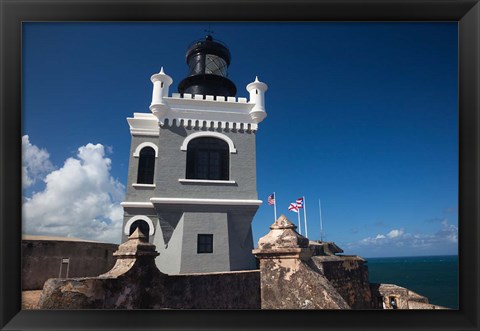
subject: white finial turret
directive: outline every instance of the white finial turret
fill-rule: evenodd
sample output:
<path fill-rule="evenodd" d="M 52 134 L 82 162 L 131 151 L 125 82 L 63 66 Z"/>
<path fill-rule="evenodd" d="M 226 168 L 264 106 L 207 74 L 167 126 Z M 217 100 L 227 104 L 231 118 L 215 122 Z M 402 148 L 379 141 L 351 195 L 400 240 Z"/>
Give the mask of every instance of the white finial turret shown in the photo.
<path fill-rule="evenodd" d="M 250 98 L 249 102 L 255 104 L 250 113 L 251 118 L 257 123 L 261 122 L 267 115 L 265 110 L 264 103 L 264 92 L 268 89 L 268 85 L 258 80 L 258 76 L 256 76 L 255 81 L 247 85 L 246 89 L 250 94 Z"/>
<path fill-rule="evenodd" d="M 168 106 L 163 99 L 164 97 L 168 97 L 169 90 L 169 86 L 173 83 L 173 79 L 164 72 L 163 66 L 162 65 L 160 72 L 151 76 L 151 80 L 153 84 L 152 102 L 150 106 L 150 109 L 155 116 L 160 119 L 165 115 L 168 109 Z"/>

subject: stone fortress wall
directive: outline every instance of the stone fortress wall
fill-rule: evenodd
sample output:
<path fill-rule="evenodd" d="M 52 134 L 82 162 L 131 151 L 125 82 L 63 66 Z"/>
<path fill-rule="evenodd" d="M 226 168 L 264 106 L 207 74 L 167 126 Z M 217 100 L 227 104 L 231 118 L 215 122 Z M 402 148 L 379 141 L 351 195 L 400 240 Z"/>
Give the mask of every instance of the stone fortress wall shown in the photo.
<path fill-rule="evenodd" d="M 23 236 L 21 248 L 22 256 L 22 290 L 40 290 L 47 279 L 59 277 L 78 277 L 95 276 L 105 272 L 111 269 L 115 263 L 116 259 L 113 254 L 117 249 L 119 245 L 87 241 L 73 238 L 59 237 L 35 236 Z"/>
<path fill-rule="evenodd" d="M 258 270 L 248 271 L 177 275 L 171 276 L 164 274 L 156 267 L 155 258 L 158 254 L 155 250 L 155 246 L 147 242 L 145 236 L 138 228 L 130 237 L 128 241 L 122 244 L 114 254 L 117 259 L 115 266 L 108 272 L 97 277 L 91 277 L 63 279 L 49 279 L 45 284 L 38 305 L 39 309 L 159 309 L 163 308 L 192 309 L 260 309 L 260 293 L 259 274 Z"/>
<path fill-rule="evenodd" d="M 108 272 L 96 277 L 58 279 L 50 279 L 45 283 L 38 306 L 41 309 L 254 309 L 440 309 L 445 307 L 429 304 L 428 299 L 410 290 L 391 284 L 369 284 L 368 279 L 368 272 L 363 259 L 357 256 L 347 256 L 335 255 L 339 250 L 333 243 L 318 243 L 310 241 L 296 232 L 296 227 L 282 215 L 270 228 L 270 232 L 259 240 L 258 247 L 253 252 L 259 260 L 260 270 L 230 272 L 169 275 L 162 273 L 156 266 L 154 260 L 158 253 L 155 248 L 138 229 L 130 236 L 128 241 L 122 244 L 114 254 L 117 259 L 115 266 Z M 322 253 L 326 255 L 313 255 Z"/>

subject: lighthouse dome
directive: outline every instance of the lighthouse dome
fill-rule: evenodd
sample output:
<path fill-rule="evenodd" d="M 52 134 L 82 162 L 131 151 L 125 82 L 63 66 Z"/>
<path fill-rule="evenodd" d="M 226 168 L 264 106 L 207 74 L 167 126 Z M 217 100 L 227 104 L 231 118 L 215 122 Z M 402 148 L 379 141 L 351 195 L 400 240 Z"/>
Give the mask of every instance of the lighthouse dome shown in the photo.
<path fill-rule="evenodd" d="M 228 66 L 230 65 L 231 57 L 229 50 L 225 44 L 217 40 L 214 40 L 211 35 L 207 35 L 204 39 L 193 42 L 188 48 L 186 54 L 186 62 L 189 68 L 189 75 L 181 81 L 178 86 L 178 92 L 203 95 L 228 96 L 236 96 L 236 87 L 234 83 L 228 79 Z"/>

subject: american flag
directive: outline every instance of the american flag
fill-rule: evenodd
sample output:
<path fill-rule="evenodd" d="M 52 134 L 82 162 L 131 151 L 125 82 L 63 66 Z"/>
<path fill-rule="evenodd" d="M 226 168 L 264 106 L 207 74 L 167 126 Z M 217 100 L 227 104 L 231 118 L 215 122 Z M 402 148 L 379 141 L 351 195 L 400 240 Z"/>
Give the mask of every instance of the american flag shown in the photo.
<path fill-rule="evenodd" d="M 304 200 L 302 196 L 300 199 L 299 197 L 296 201 L 296 207 L 299 208 L 303 208 L 304 204 Z"/>
<path fill-rule="evenodd" d="M 296 204 L 294 203 L 290 203 L 290 206 L 288 208 L 289 211 L 292 211 L 298 213 L 298 208 Z"/>
<path fill-rule="evenodd" d="M 273 192 L 272 194 L 268 196 L 268 205 L 275 205 L 275 195 Z"/>

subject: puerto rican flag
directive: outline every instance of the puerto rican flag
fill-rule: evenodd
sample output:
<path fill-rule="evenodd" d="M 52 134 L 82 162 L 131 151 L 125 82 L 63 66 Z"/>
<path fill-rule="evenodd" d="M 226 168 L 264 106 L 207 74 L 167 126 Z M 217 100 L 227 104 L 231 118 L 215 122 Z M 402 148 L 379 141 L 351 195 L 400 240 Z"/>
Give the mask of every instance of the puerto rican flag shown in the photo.
<path fill-rule="evenodd" d="M 294 203 L 290 203 L 289 207 L 288 208 L 289 211 L 292 211 L 298 213 L 298 208 L 296 204 Z"/>
<path fill-rule="evenodd" d="M 299 197 L 296 201 L 296 206 L 298 209 L 303 208 L 304 208 L 304 200 L 302 196 L 300 199 Z"/>

